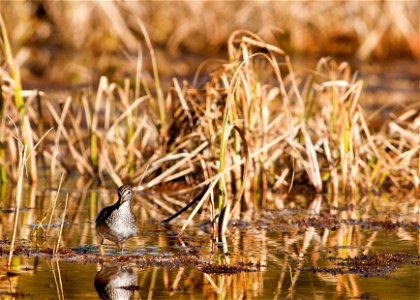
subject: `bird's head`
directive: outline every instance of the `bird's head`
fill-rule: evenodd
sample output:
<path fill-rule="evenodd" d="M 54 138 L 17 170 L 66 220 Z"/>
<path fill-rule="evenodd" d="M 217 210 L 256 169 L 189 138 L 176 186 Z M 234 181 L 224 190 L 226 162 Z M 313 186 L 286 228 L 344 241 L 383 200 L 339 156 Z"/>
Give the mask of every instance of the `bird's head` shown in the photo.
<path fill-rule="evenodd" d="M 118 188 L 118 195 L 119 201 L 121 204 L 123 203 L 131 200 L 133 195 L 132 187 L 127 185 L 124 185 Z"/>

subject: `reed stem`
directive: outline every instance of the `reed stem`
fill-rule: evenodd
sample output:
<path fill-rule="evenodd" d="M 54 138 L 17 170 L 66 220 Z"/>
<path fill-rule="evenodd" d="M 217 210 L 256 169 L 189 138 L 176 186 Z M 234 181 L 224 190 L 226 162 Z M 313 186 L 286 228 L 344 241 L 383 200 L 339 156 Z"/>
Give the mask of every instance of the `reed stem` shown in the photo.
<path fill-rule="evenodd" d="M 19 173 L 16 190 L 16 206 L 14 222 L 13 229 L 12 237 L 10 247 L 8 263 L 7 264 L 8 268 L 12 267 L 11 266 L 13 256 L 15 240 L 16 240 L 17 227 L 19 215 L 21 200 L 22 196 L 23 182 L 24 170 L 26 162 L 26 158 L 27 146 L 25 145 L 21 151 L 19 157 Z"/>

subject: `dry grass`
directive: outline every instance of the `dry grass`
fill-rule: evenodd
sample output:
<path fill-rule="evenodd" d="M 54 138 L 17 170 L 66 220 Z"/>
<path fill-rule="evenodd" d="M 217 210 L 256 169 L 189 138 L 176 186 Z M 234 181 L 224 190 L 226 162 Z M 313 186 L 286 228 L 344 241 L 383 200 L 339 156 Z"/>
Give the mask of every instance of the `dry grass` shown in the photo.
<path fill-rule="evenodd" d="M 107 72 L 120 79 L 123 72 L 132 69 L 126 59 L 117 54 L 123 48 L 136 56 L 138 49 L 138 37 L 143 35 L 138 23 L 139 18 L 150 33 L 150 42 L 156 47 L 156 56 L 162 61 L 157 66 L 161 72 L 173 74 L 175 65 L 177 75 L 188 75 L 196 69 L 193 57 L 181 63 L 180 58 L 198 55 L 213 56 L 222 52 L 231 33 L 239 29 L 246 29 L 258 33 L 271 43 L 279 43 L 290 53 L 300 53 L 320 55 L 357 55 L 359 59 L 400 57 L 407 56 L 419 59 L 418 3 L 414 1 L 267 1 L 260 2 L 240 1 L 180 1 L 176 3 L 163 1 L 136 2 L 112 1 L 102 2 L 88 1 L 83 3 L 42 1 L 28 3 L 12 1 L 7 1 L 2 4 L 2 10 L 9 28 L 13 45 L 21 45 L 19 56 L 27 73 L 41 74 L 56 82 L 84 82 L 88 79 Z M 156 67 L 155 63 L 144 58 L 144 65 L 149 69 Z M 72 60 L 68 59 L 68 51 L 72 51 Z"/>
<path fill-rule="evenodd" d="M 10 268 L 12 264 L 12 260 L 14 251 L 16 235 L 18 223 L 20 206 L 21 204 L 23 184 L 24 170 L 24 169 L 26 165 L 26 158 L 27 148 L 26 146 L 21 149 L 20 148 L 19 157 L 19 173 L 17 185 L 16 198 L 16 208 L 13 228 L 13 232 L 10 247 L 8 262 L 7 264 L 8 268 Z"/>
<path fill-rule="evenodd" d="M 290 59 L 283 50 L 248 31 L 236 31 L 229 37 L 227 60 L 207 74 L 208 80 L 200 87 L 176 80 L 164 95 L 159 79 L 157 60 L 144 26 L 135 24 L 145 37 L 152 61 L 154 78 L 152 82 L 141 73 L 142 60 L 139 54 L 136 80 L 116 84 L 101 76 L 97 92 L 84 91 L 61 102 L 53 101 L 39 92 L 22 90 L 5 29 L 2 24 L 2 45 L 9 64 L 1 67 L 1 144 L 0 161 L 2 180 L 17 182 L 20 174 L 18 137 L 23 136 L 31 154 L 39 143 L 38 160 L 34 151 L 30 169 L 31 181 L 37 181 L 37 167 L 49 166 L 49 178 L 54 183 L 58 171 L 116 183 L 145 181 L 139 189 L 150 189 L 174 181 L 196 188 L 210 185 L 211 189 L 199 201 L 189 220 L 208 199 L 210 210 L 209 218 L 220 238 L 226 231 L 228 221 L 238 216 L 239 212 L 266 206 L 266 193 L 274 187 L 282 191 L 289 191 L 294 183 L 312 186 L 315 193 L 329 191 L 333 194 L 349 194 L 373 190 L 397 188 L 419 188 L 420 106 L 415 105 L 376 132 L 370 132 L 360 100 L 363 96 L 363 81 L 354 76 L 346 63 L 338 64 L 330 59 L 320 59 L 317 69 L 302 76 L 295 73 Z M 117 22 L 118 32 L 124 32 L 128 29 Z M 24 110 L 17 100 L 21 98 L 24 102 Z M 47 128 L 52 128 L 52 134 L 47 136 Z M 116 7 L 113 14 L 121 13 Z"/>

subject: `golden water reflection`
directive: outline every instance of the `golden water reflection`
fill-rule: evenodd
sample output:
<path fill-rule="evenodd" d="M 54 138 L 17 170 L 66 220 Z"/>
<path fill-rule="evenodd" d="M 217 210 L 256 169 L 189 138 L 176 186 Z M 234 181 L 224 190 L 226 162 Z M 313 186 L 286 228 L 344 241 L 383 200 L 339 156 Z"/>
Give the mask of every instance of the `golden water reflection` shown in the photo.
<path fill-rule="evenodd" d="M 392 295 L 399 299 L 410 299 L 420 294 L 419 241 L 419 205 L 414 193 L 403 195 L 403 201 L 387 195 L 367 195 L 359 198 L 342 199 L 325 196 L 310 197 L 301 195 L 281 196 L 274 193 L 267 195 L 267 207 L 257 211 L 242 214 L 240 218 L 232 223 L 225 241 L 220 243 L 212 241 L 205 210 L 187 230 L 181 240 L 177 235 L 182 219 L 169 228 L 160 226 L 158 222 L 170 214 L 159 205 L 163 199 L 153 200 L 151 195 L 139 196 L 133 204 L 133 208 L 137 215 L 140 234 L 126 243 L 127 256 L 146 256 L 150 262 L 164 258 L 171 262 L 168 266 L 153 264 L 145 265 L 124 261 L 111 264 L 103 263 L 78 263 L 79 258 L 96 257 L 99 253 L 97 247 L 100 241 L 95 231 L 93 222 L 98 211 L 113 201 L 114 192 L 103 189 L 74 189 L 64 186 L 48 229 L 48 225 L 56 192 L 52 190 L 41 190 L 37 187 L 27 190 L 25 200 L 19 213 L 18 239 L 20 248 L 14 257 L 11 272 L 5 268 L 14 215 L 13 206 L 13 192 L 3 194 L 0 217 L 1 251 L 1 265 L 0 298 L 9 299 L 18 297 L 31 298 L 52 298 L 111 299 L 118 298 L 165 299 L 169 298 L 220 299 L 252 299 L 369 297 L 385 298 Z M 364 255 L 374 255 L 380 253 L 405 253 L 413 256 L 381 276 L 365 277 L 350 273 L 312 272 L 310 268 L 330 270 L 337 268 L 347 259 Z M 42 249 L 53 248 L 57 243 L 66 193 L 70 195 L 64 225 L 61 246 L 73 253 L 72 262 L 43 253 Z M 231 273 L 211 274 L 212 268 L 219 265 L 235 267 Z M 115 246 L 109 242 L 106 246 L 106 258 L 118 257 Z M 48 234 L 44 239 L 42 235 L 48 230 Z"/>

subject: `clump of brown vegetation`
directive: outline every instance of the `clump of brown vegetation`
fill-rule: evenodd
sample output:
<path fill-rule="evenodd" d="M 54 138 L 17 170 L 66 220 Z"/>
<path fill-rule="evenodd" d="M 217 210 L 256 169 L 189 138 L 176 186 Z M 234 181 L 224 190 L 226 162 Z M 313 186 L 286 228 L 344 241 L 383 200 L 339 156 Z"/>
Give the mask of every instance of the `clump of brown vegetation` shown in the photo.
<path fill-rule="evenodd" d="M 364 277 L 388 277 L 391 272 L 414 259 L 418 259 L 418 255 L 414 255 L 406 253 L 377 253 L 379 254 L 367 255 L 362 255 L 351 258 L 341 259 L 337 258 L 337 267 L 331 268 L 322 268 L 314 267 L 304 268 L 301 270 L 316 273 L 329 273 L 333 275 L 354 274 Z"/>
<path fill-rule="evenodd" d="M 238 1 L 181 1 L 176 3 L 164 1 L 136 2 L 113 1 L 101 2 L 91 1 L 82 3 L 48 1 L 43 0 L 29 3 L 10 1 L 3 2 L 2 11 L 10 28 L 13 45 L 22 45 L 21 57 L 26 71 L 33 77 L 46 77 L 55 82 L 84 82 L 99 74 L 107 74 L 118 80 L 131 67 L 125 56 L 121 54 L 121 48 L 132 54 L 137 53 L 139 40 L 142 35 L 137 25 L 139 18 L 149 30 L 151 41 L 157 48 L 157 54 L 162 62 L 158 67 L 162 73 L 184 76 L 194 73 L 198 57 L 213 57 L 226 50 L 226 41 L 233 32 L 241 28 L 257 33 L 270 43 L 278 44 L 290 53 L 313 55 L 355 56 L 360 59 L 406 57 L 419 58 L 418 7 L 416 1 L 362 1 L 315 1 L 295 2 L 274 1 L 260 2 Z M 146 59 L 143 64 L 151 66 Z"/>
<path fill-rule="evenodd" d="M 226 265 L 214 264 L 210 263 L 199 267 L 198 269 L 204 273 L 211 274 L 235 274 L 243 272 L 255 272 L 259 270 L 247 268 L 243 266 L 234 266 Z"/>
<path fill-rule="evenodd" d="M 144 186 L 151 187 L 159 183 L 187 177 L 206 179 L 215 176 L 219 159 L 218 151 L 224 150 L 221 144 L 227 137 L 220 136 L 228 126 L 235 125 L 243 130 L 250 157 L 250 171 L 259 181 L 281 188 L 284 178 L 291 178 L 292 168 L 296 175 L 307 177 L 317 191 L 321 191 L 325 182 L 330 182 L 335 191 L 359 188 L 380 188 L 386 180 L 395 185 L 418 186 L 417 159 L 418 118 L 416 106 L 388 124 L 389 129 L 373 135 L 369 130 L 360 104 L 363 82 L 352 77 L 349 67 L 345 64 L 338 65 L 333 61 L 321 60 L 317 70 L 306 79 L 296 78 L 287 55 L 280 49 L 266 43 L 250 33 L 240 32 L 233 35 L 229 43 L 230 62 L 211 73 L 208 83 L 198 90 L 185 81 L 182 85 L 175 80 L 173 87 L 166 96 L 155 96 L 143 85 L 145 95 L 140 95 L 141 79 L 135 82 L 135 90 L 131 89 L 129 80 L 121 87 L 103 77 L 93 102 L 92 95 L 82 93 L 76 99 L 69 97 L 62 103 L 53 103 L 38 92 L 25 92 L 25 104 L 19 114 L 16 92 L 20 92 L 18 80 L 11 77 L 3 69 L 2 98 L 3 147 L 2 178 L 16 180 L 17 150 L 17 138 L 28 132 L 32 143 L 39 141 L 48 128 L 54 129 L 40 151 L 40 164 L 50 165 L 50 175 L 53 179 L 60 167 L 66 172 L 103 178 L 109 174 L 116 182 L 119 178 L 136 182 L 140 179 L 147 165 L 151 165 L 145 178 L 164 168 L 165 172 Z M 242 152 L 239 134 L 235 133 L 232 143 L 233 151 L 227 150 L 229 155 Z M 36 167 L 32 176 L 32 180 L 36 180 Z"/>
<path fill-rule="evenodd" d="M 295 4 L 258 3 L 259 11 L 245 6 L 250 3 L 186 2 L 167 4 L 155 2 L 146 7 L 131 2 L 87 2 L 79 5 L 40 1 L 40 25 L 26 31 L 17 26 L 10 28 L 14 45 L 35 43 L 34 37 L 43 37 L 48 52 L 51 48 L 50 32 L 72 28 L 63 37 L 61 46 L 68 51 L 90 46 L 89 56 L 75 55 L 75 60 L 49 65 L 55 54 L 39 52 L 34 63 L 27 58 L 27 45 L 14 55 L 5 24 L 1 21 L 0 102 L 0 186 L 10 183 L 17 185 L 13 239 L 0 242 L 0 256 L 9 255 L 9 267 L 14 254 L 23 257 L 40 256 L 57 262 L 132 264 L 140 268 L 179 268 L 179 279 L 185 267 L 199 270 L 218 293 L 228 286 L 240 286 L 233 276 L 217 285 L 209 275 L 232 274 L 259 271 L 267 263 L 266 253 L 284 269 L 282 274 L 290 273 L 292 290 L 301 270 L 334 274 L 356 274 L 362 276 L 385 276 L 407 262 L 419 265 L 419 257 L 405 253 L 364 255 L 374 241 L 378 230 L 392 231 L 406 238 L 419 230 L 418 219 L 410 222 L 391 219 L 365 220 L 353 208 L 364 199 L 360 197 L 341 198 L 336 195 L 360 195 L 366 192 L 416 190 L 420 188 L 420 103 L 415 103 L 396 114 L 379 128 L 372 129 L 362 106 L 364 82 L 347 65 L 328 58 L 321 59 L 314 70 L 299 75 L 287 52 L 295 51 L 322 54 L 356 54 L 359 59 L 374 57 L 388 58 L 391 52 L 418 57 L 418 34 L 410 24 L 418 18 L 412 2 L 386 2 L 363 9 L 355 3 L 315 3 Z M 32 183 L 47 178 L 53 186 L 60 174 L 89 178 L 101 184 L 142 183 L 138 190 L 161 191 L 164 186 L 168 194 L 152 203 L 171 212 L 166 202 L 181 207 L 185 204 L 171 197 L 200 189 L 192 212 L 183 224 L 182 232 L 201 208 L 205 208 L 201 219 L 208 219 L 204 226 L 218 242 L 217 259 L 200 256 L 199 251 L 152 255 L 98 256 L 90 249 L 70 249 L 61 238 L 66 218 L 67 199 L 58 230 L 52 232 L 58 239 L 54 247 L 32 247 L 48 235 L 58 198 L 58 189 L 52 206 L 31 232 L 32 246 L 16 239 L 22 188 L 26 173 Z M 256 222 L 239 218 L 239 213 L 267 207 L 267 193 L 285 194 L 303 187 L 310 195 L 325 193 L 331 197 L 331 214 L 320 213 L 321 200 L 315 199 L 306 211 L 292 211 L 294 217 L 268 212 Z M 88 88 L 58 99 L 43 91 L 23 89 L 22 79 L 29 78 L 28 70 L 38 75 L 56 74 L 60 81 L 72 74 L 72 82 L 84 82 L 85 78 L 109 73 L 113 77 L 101 76 L 96 91 Z M 273 255 L 264 238 L 257 243 L 241 238 L 232 254 L 237 255 L 254 244 L 263 250 L 256 260 L 264 263 L 244 263 L 231 260 L 224 234 L 228 230 L 246 230 L 250 227 L 264 237 L 266 233 L 280 232 L 285 238 Z M 205 61 L 198 67 L 194 79 L 182 81 L 174 78 L 167 88 L 160 80 L 168 65 L 182 75 L 190 74 L 191 70 L 183 64 L 170 64 L 162 57 L 162 53 L 178 58 L 181 49 L 193 54 L 224 53 L 224 60 Z M 330 258 L 336 265 L 331 268 L 300 268 L 310 246 L 317 247 L 319 239 L 322 246 L 347 250 L 351 258 Z M 222 4 L 227 19 L 233 10 L 240 16 L 232 28 L 209 9 Z M 360 28 L 334 26 L 349 15 L 358 18 Z M 246 27 L 259 17 L 268 23 L 259 35 L 252 33 L 264 26 L 257 25 L 249 30 L 233 30 Z M 80 15 L 82 28 L 68 26 L 69 16 Z M 285 31 L 265 30 L 280 18 Z M 206 37 L 200 36 L 196 30 L 203 19 L 207 23 Z M 23 10 L 14 10 L 19 4 L 10 2 L 7 12 L 19 11 L 20 17 L 31 15 Z M 126 77 L 127 60 L 135 70 L 133 78 Z M 333 6 L 331 19 L 317 13 Z M 419 207 L 413 198 L 407 205 L 416 213 Z M 360 231 L 373 230 L 372 236 L 365 241 Z M 119 37 L 112 36 L 108 30 L 110 20 Z M 276 293 L 280 294 L 285 275 L 281 275 Z M 89 218 L 94 219 L 96 206 L 91 205 Z M 177 18 L 165 18 L 175 7 Z M 109 55 L 126 49 L 129 55 Z M 2 293 L 6 296 L 26 296 L 18 293 Z M 300 14 L 298 20 L 290 18 L 297 10 Z M 187 18 L 191 26 L 179 26 Z M 92 66 L 92 70 L 81 69 L 81 65 Z M 91 34 L 91 25 L 100 29 Z M 148 47 L 143 49 L 139 45 L 140 40 Z M 99 41 L 104 42 L 98 47 L 91 46 Z M 286 257 L 279 262 L 277 255 Z"/>
<path fill-rule="evenodd" d="M 39 91 L 26 91 L 22 89 L 19 72 L 11 51 L 5 26 L 2 21 L 2 46 L 8 62 L 1 70 L 0 134 L 0 178 L 1 182 L 18 181 L 22 168 L 18 158 L 25 144 L 29 152 L 22 161 L 28 161 L 30 181 L 37 181 L 39 168 L 48 168 L 47 176 L 53 182 L 61 172 L 94 178 L 104 182 L 110 179 L 119 186 L 123 182 L 142 182 L 140 189 L 149 189 L 173 181 L 182 182 L 195 188 L 207 186 L 207 190 L 184 225 L 183 229 L 208 198 L 211 209 L 209 218 L 221 235 L 225 232 L 228 221 L 238 215 L 238 211 L 262 206 L 268 189 L 289 190 L 295 182 L 308 182 L 315 192 L 329 191 L 334 194 L 394 188 L 419 188 L 420 110 L 418 103 L 386 124 L 386 128 L 373 132 L 369 128 L 360 100 L 363 96 L 363 81 L 353 75 L 347 63 L 339 64 L 330 59 L 321 59 L 316 69 L 301 77 L 295 73 L 289 56 L 280 48 L 247 31 L 236 31 L 231 35 L 227 44 L 227 60 L 207 74 L 207 80 L 198 88 L 195 82 L 173 80 L 173 84 L 166 92 L 162 89 L 153 47 L 142 22 L 138 24 L 149 50 L 153 67 L 153 83 L 142 76 L 142 62 L 139 56 L 136 78 L 117 84 L 102 76 L 96 94 L 86 90 L 60 101 L 53 101 Z"/>
<path fill-rule="evenodd" d="M 208 258 L 183 252 L 176 253 L 153 255 L 144 254 L 140 255 L 131 254 L 129 255 L 103 255 L 91 253 L 81 253 L 77 250 L 67 248 L 53 249 L 49 248 L 37 249 L 33 249 L 19 245 L 14 251 L 16 256 L 35 256 L 47 258 L 51 258 L 55 260 L 66 262 L 89 263 L 114 264 L 129 264 L 141 268 L 157 267 L 162 268 L 176 268 L 189 267 L 198 269 L 204 273 L 213 274 L 234 274 L 244 272 L 255 272 L 261 269 L 261 264 L 245 264 L 240 262 L 235 265 L 223 264 L 214 264 Z M 0 250 L 0 257 L 7 253 Z"/>

